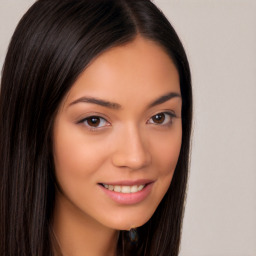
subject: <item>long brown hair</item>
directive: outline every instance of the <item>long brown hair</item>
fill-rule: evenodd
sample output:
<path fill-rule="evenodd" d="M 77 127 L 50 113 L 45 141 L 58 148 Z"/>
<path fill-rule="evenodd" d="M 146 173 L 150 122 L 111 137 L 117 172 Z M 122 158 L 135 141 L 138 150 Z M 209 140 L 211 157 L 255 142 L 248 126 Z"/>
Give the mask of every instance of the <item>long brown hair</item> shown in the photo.
<path fill-rule="evenodd" d="M 121 231 L 117 250 L 119 255 L 178 256 L 181 232 L 188 173 L 192 111 L 192 97 L 190 71 L 186 55 L 182 45 L 174 29 L 159 9 L 150 0 L 38 0 L 23 17 L 17 27 L 11 41 L 5 61 L 2 74 L 0 102 L 0 255 L 7 256 L 49 256 L 54 254 L 51 244 L 50 226 L 55 198 L 55 186 L 54 167 L 52 157 L 52 124 L 61 101 L 79 75 L 95 57 L 110 48 L 133 40 L 137 35 L 152 40 L 162 47 L 174 62 L 179 73 L 182 99 L 182 127 L 183 137 L 180 155 L 170 188 L 151 219 L 144 225 L 138 229 L 139 239 L 137 243 L 131 245 L 125 231 Z"/>

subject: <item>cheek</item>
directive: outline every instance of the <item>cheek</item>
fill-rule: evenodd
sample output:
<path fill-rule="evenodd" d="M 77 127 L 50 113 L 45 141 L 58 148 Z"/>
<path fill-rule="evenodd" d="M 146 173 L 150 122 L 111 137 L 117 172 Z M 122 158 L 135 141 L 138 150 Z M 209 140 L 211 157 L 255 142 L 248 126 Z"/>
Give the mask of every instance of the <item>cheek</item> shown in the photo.
<path fill-rule="evenodd" d="M 87 181 L 95 181 L 95 171 L 99 168 L 106 157 L 103 148 L 99 146 L 99 143 L 94 143 L 84 136 L 84 132 L 79 130 L 73 125 L 65 124 L 65 123 L 60 126 L 59 127 L 57 122 L 55 125 L 54 138 L 54 157 L 56 177 L 60 186 L 66 190 L 75 191 L 78 185 L 86 180 Z"/>
<path fill-rule="evenodd" d="M 167 175 L 174 171 L 175 168 L 179 157 L 181 147 L 182 137 L 182 131 L 181 122 L 179 122 L 175 130 L 167 134 L 159 134 L 159 136 L 154 138 L 154 143 L 152 143 L 153 145 L 151 146 L 152 150 L 152 154 L 157 162 L 160 168 L 159 169 L 160 174 Z"/>
<path fill-rule="evenodd" d="M 158 188 L 160 193 L 165 193 L 167 190 L 170 184 L 176 167 L 180 152 L 182 139 L 182 132 L 181 121 L 176 130 L 165 135 L 165 136 L 161 133 L 155 142 L 156 147 L 152 147 L 152 154 L 154 157 L 155 162 L 153 163 L 158 174 L 159 179 Z"/>
<path fill-rule="evenodd" d="M 182 137 L 182 132 L 181 121 L 176 123 L 176 125 L 173 130 L 168 131 L 165 133 L 159 133 L 158 136 L 152 136 L 151 145 L 150 144 L 152 159 L 152 167 L 154 171 L 157 178 L 157 181 L 153 189 L 154 200 L 151 201 L 156 203 L 154 203 L 154 208 L 156 209 L 158 205 L 166 193 L 171 183 L 174 172 L 176 167 L 180 152 Z"/>

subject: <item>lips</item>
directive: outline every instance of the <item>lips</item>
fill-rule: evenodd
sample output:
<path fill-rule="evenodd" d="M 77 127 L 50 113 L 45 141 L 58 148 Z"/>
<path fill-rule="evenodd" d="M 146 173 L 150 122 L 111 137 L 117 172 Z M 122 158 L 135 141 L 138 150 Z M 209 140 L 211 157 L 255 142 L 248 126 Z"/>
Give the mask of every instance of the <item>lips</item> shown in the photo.
<path fill-rule="evenodd" d="M 145 184 L 143 185 L 124 186 L 119 185 L 115 185 L 103 184 L 104 187 L 109 190 L 112 191 L 123 193 L 135 193 L 142 190 L 145 186 Z"/>
<path fill-rule="evenodd" d="M 136 181 L 123 181 L 111 183 L 101 183 L 99 184 L 101 188 L 107 196 L 117 203 L 122 204 L 135 204 L 140 202 L 147 198 L 151 191 L 154 181 L 150 180 L 138 180 Z"/>

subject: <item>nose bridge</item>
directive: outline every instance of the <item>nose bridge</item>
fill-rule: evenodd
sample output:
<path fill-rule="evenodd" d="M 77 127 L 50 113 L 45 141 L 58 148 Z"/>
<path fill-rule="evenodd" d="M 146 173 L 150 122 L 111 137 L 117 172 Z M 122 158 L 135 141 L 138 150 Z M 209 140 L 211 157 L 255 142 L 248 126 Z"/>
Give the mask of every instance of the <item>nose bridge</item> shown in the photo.
<path fill-rule="evenodd" d="M 151 161 L 151 157 L 145 136 L 143 136 L 142 132 L 139 127 L 134 124 L 131 124 L 124 127 L 123 128 L 120 134 L 120 141 L 119 139 L 116 146 L 116 150 L 113 156 L 113 165 L 120 167 L 126 167 L 132 169 L 139 169 L 144 167 L 148 165 Z"/>

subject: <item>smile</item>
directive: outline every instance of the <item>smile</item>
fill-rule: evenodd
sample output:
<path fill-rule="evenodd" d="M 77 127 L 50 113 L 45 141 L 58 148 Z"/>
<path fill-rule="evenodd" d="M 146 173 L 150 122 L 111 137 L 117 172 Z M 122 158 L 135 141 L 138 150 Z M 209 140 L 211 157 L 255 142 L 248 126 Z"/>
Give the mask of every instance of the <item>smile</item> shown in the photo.
<path fill-rule="evenodd" d="M 127 194 L 130 193 L 135 193 L 141 191 L 145 186 L 145 184 L 143 185 L 124 186 L 118 185 L 114 185 L 102 184 L 105 188 L 111 191 L 113 191 Z"/>
<path fill-rule="evenodd" d="M 116 203 L 120 204 L 129 205 L 136 204 L 141 202 L 145 200 L 151 193 L 152 188 L 155 182 L 156 181 L 150 180 L 143 179 L 145 180 L 129 181 L 125 181 L 117 182 L 110 184 L 104 183 L 100 183 L 98 184 L 101 189 L 107 197 L 108 197 Z"/>

